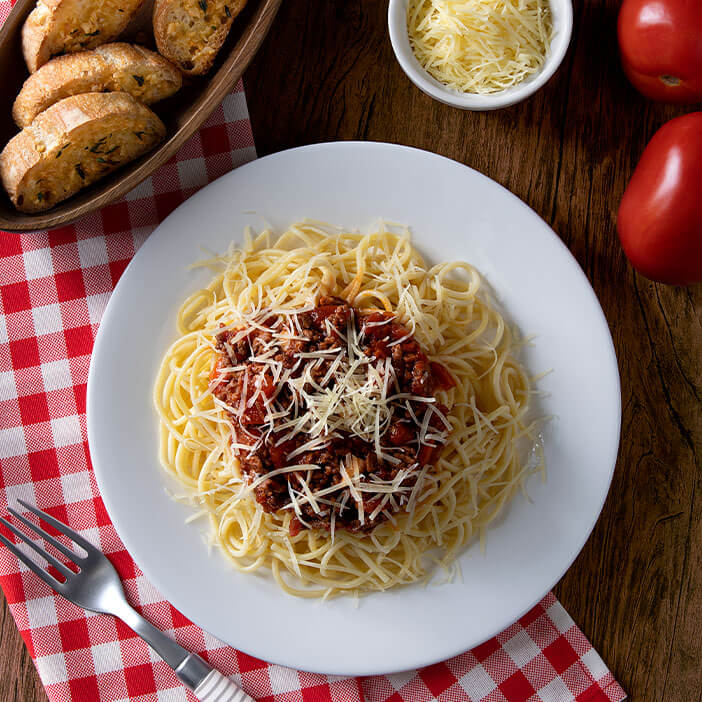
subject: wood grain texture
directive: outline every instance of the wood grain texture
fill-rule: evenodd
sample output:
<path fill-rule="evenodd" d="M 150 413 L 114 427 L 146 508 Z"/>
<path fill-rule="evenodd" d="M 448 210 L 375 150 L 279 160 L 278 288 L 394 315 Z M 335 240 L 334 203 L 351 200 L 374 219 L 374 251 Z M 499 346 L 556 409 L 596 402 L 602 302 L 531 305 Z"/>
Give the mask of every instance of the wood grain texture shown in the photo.
<path fill-rule="evenodd" d="M 244 78 L 258 153 L 262 155 L 298 145 L 340 139 L 364 139 L 396 142 L 434 151 L 463 162 L 505 185 L 538 212 L 552 226 L 580 262 L 601 301 L 614 338 L 622 380 L 623 420 L 620 456 L 608 500 L 593 533 L 578 559 L 556 588 L 557 595 L 635 702 L 701 702 L 702 698 L 702 472 L 702 286 L 679 288 L 657 285 L 633 273 L 621 251 L 615 232 L 616 207 L 640 154 L 655 130 L 671 117 L 696 109 L 656 105 L 639 96 L 623 77 L 617 54 L 615 27 L 619 0 L 575 0 L 574 38 L 561 69 L 542 91 L 525 103 L 494 113 L 466 113 L 434 102 L 411 85 L 393 58 L 386 27 L 387 3 L 376 0 L 336 1 L 283 2 L 277 21 Z M 0 662 L 0 700 L 43 701 L 43 693 L 22 687 L 27 676 L 26 655 L 5 621 Z"/>
<path fill-rule="evenodd" d="M 0 701 L 5 702 L 46 702 L 47 698 L 32 660 L 19 633 L 7 606 L 4 596 L 0 592 Z"/>

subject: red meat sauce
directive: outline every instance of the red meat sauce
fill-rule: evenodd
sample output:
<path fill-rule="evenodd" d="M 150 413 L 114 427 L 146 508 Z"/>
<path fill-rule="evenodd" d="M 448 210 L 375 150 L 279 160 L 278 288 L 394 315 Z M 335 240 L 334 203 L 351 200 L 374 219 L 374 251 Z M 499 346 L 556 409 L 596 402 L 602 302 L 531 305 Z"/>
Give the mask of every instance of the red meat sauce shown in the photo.
<path fill-rule="evenodd" d="M 279 468 L 301 464 L 320 466 L 318 470 L 303 469 L 271 477 L 254 488 L 255 498 L 267 513 L 292 508 L 288 485 L 302 492 L 302 478 L 313 493 L 343 482 L 341 471 L 342 460 L 348 468 L 350 455 L 364 481 L 396 479 L 400 470 L 412 468 L 400 484 L 404 488 L 414 486 L 421 467 L 434 462 L 443 444 L 435 441 L 419 444 L 420 429 L 406 405 L 421 422 L 428 403 L 412 400 L 394 405 L 391 421 L 381 444 L 398 460 L 396 464 L 377 455 L 374 445 L 348 432 L 335 432 L 322 448 L 287 457 L 310 438 L 301 433 L 286 441 L 266 423 L 266 406 L 274 396 L 277 407 L 289 407 L 292 401 L 292 392 L 287 385 L 276 386 L 270 365 L 251 360 L 269 348 L 273 334 L 254 326 L 242 338 L 241 329 L 223 329 L 216 337 L 217 357 L 211 373 L 212 393 L 231 408 L 239 408 L 236 414 L 228 411 L 237 444 L 246 444 L 250 449 L 237 449 L 242 473 L 251 481 Z M 276 353 L 271 359 L 286 368 L 294 368 L 292 377 L 300 376 L 303 368 L 299 354 L 346 347 L 346 336 L 353 324 L 358 334 L 358 345 L 373 362 L 379 364 L 390 358 L 399 392 L 434 399 L 436 391 L 453 387 L 455 381 L 442 365 L 431 362 L 406 328 L 389 313 L 373 312 L 364 316 L 342 299 L 323 297 L 315 308 L 298 314 L 295 337 L 275 344 Z M 290 531 L 294 537 L 302 528 L 330 529 L 334 509 L 335 527 L 354 532 L 367 532 L 388 518 L 389 504 L 371 520 L 369 516 L 380 504 L 384 494 L 362 492 L 364 522 L 360 522 L 358 506 L 350 494 L 342 508 L 342 495 L 350 490 L 347 486 L 326 496 L 334 505 L 321 503 L 316 513 L 311 503 L 300 504 L 300 514 L 292 519 Z M 333 355 L 312 369 L 313 378 L 318 382 L 326 375 Z M 435 434 L 443 432 L 446 437 L 447 428 L 439 416 L 432 411 L 429 423 Z M 448 409 L 436 402 L 435 406 L 444 416 Z M 260 326 L 273 327 L 270 316 Z"/>

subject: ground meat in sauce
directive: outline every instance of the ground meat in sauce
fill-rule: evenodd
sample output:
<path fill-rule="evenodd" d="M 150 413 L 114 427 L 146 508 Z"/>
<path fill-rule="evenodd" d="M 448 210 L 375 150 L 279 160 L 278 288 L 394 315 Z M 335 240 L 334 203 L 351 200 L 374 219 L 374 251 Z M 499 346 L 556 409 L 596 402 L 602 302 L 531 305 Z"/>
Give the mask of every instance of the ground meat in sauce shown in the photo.
<path fill-rule="evenodd" d="M 397 404 L 383 440 L 397 460 L 397 464 L 378 457 L 373 444 L 347 433 L 331 438 L 324 447 L 302 452 L 290 459 L 288 455 L 305 443 L 308 437 L 299 434 L 281 444 L 270 431 L 263 442 L 259 442 L 266 420 L 266 402 L 273 396 L 285 407 L 291 399 L 287 387 L 276 389 L 270 366 L 251 360 L 266 353 L 273 337 L 270 331 L 252 327 L 245 336 L 238 330 L 225 329 L 216 336 L 217 356 L 212 373 L 214 395 L 232 408 L 240 408 L 237 414 L 229 412 L 237 443 L 252 446 L 253 450 L 238 450 L 242 472 L 252 480 L 278 468 L 298 464 L 312 464 L 323 467 L 313 471 L 301 470 L 272 477 L 253 489 L 256 499 L 266 512 L 275 512 L 291 505 L 289 486 L 302 491 L 302 476 L 313 493 L 342 483 L 341 464 L 352 456 L 355 467 L 366 481 L 395 479 L 401 469 L 414 468 L 401 482 L 402 487 L 412 487 L 422 466 L 433 462 L 442 445 L 420 445 L 418 439 L 419 427 L 405 406 Z M 444 367 L 431 362 L 404 326 L 396 322 L 390 313 L 376 312 L 363 316 L 339 298 L 322 298 L 315 308 L 298 314 L 295 337 L 277 345 L 272 360 L 287 368 L 295 368 L 301 354 L 345 347 L 348 324 L 361 333 L 358 344 L 367 357 L 376 357 L 378 365 L 390 358 L 400 392 L 430 398 L 436 390 L 452 387 L 453 380 Z M 300 519 L 293 519 L 291 532 L 298 532 L 303 522 L 311 528 L 330 529 L 334 509 L 336 527 L 354 532 L 369 531 L 388 517 L 389 504 L 371 521 L 368 517 L 381 502 L 382 494 L 362 492 L 365 523 L 360 523 L 358 506 L 349 493 L 343 510 L 338 507 L 347 487 L 330 495 L 337 507 L 322 503 L 318 514 L 309 503 L 300 505 Z M 321 382 L 329 369 L 331 360 L 322 360 L 311 370 L 314 381 Z M 437 432 L 445 432 L 446 428 L 438 416 L 432 412 L 429 423 Z M 423 417 L 427 403 L 408 401 L 416 417 Z M 445 414 L 446 407 L 436 405 Z M 262 326 L 272 326 L 264 320 Z"/>

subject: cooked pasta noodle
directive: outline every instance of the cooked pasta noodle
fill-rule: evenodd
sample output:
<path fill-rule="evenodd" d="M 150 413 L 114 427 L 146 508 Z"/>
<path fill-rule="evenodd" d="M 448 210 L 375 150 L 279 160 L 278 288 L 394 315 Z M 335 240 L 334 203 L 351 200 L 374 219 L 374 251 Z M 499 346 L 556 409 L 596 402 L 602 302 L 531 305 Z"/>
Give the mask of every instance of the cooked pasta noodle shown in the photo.
<path fill-rule="evenodd" d="M 184 301 L 177 318 L 178 337 L 165 354 L 153 391 L 160 422 L 160 457 L 163 468 L 185 488 L 185 498 L 209 516 L 212 539 L 241 571 L 270 570 L 286 592 L 308 598 L 380 590 L 421 580 L 439 564 L 449 568 L 464 547 L 487 528 L 519 489 L 526 475 L 543 463 L 542 458 L 527 460 L 528 448 L 535 446 L 534 425 L 529 422 L 530 381 L 515 354 L 517 346 L 511 330 L 483 290 L 479 273 L 467 263 L 453 262 L 428 266 L 413 246 L 405 229 L 383 223 L 366 235 L 306 221 L 289 227 L 277 240 L 270 230 L 255 236 L 246 233 L 245 244 L 205 263 L 219 272 L 209 285 Z M 268 513 L 252 498 L 250 480 L 241 472 L 230 419 L 212 393 L 210 378 L 216 354 L 215 336 L 223 325 L 233 328 L 249 323 L 264 311 L 300 309 L 328 293 L 342 296 L 358 310 L 378 309 L 395 313 L 432 360 L 443 365 L 457 381 L 455 387 L 436 393 L 447 408 L 451 432 L 436 464 L 422 468 L 407 505 L 368 533 L 305 529 L 291 536 L 292 509 Z"/>

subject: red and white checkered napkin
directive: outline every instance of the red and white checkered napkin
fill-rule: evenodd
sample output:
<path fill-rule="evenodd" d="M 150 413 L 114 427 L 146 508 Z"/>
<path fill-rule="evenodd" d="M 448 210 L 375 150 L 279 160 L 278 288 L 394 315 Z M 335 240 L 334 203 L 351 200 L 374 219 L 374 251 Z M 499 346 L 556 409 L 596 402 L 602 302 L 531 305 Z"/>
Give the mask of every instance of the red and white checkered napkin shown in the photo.
<path fill-rule="evenodd" d="M 177 156 L 125 198 L 71 226 L 49 232 L 20 235 L 0 233 L 0 514 L 20 497 L 72 526 L 107 554 L 120 572 L 129 601 L 148 619 L 191 651 L 196 651 L 224 673 L 233 676 L 255 699 L 285 702 L 424 702 L 434 699 L 450 702 L 601 701 L 620 702 L 625 694 L 577 626 L 552 594 L 500 636 L 447 662 L 418 671 L 358 679 L 315 675 L 270 665 L 226 646 L 187 620 L 161 597 L 137 568 L 117 536 L 98 493 L 89 459 L 85 415 L 86 382 L 93 340 L 109 296 L 126 265 L 156 224 L 196 189 L 239 164 L 256 157 L 243 90 L 239 85 Z M 51 701 L 103 702 L 129 699 L 168 702 L 194 699 L 172 672 L 133 632 L 112 617 L 89 614 L 58 596 L 6 550 L 0 546 L 0 583 Z M 10 4 L 0 0 L 0 21 Z"/>

